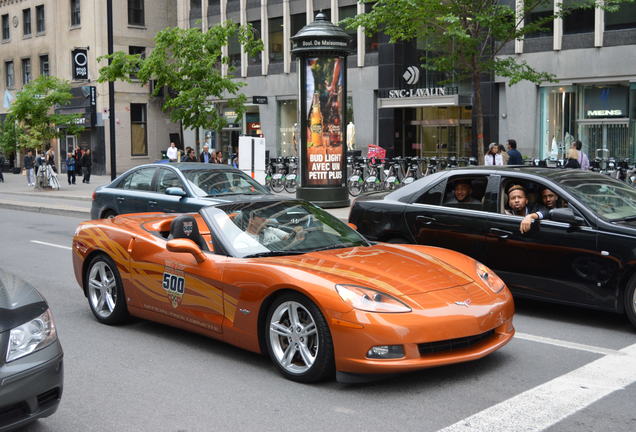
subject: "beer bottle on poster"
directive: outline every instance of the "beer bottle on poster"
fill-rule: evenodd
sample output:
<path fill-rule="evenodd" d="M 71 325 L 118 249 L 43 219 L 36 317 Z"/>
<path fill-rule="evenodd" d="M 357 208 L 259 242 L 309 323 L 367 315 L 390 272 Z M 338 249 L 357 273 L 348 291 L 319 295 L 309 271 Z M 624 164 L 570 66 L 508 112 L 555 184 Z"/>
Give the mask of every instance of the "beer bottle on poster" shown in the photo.
<path fill-rule="evenodd" d="M 310 123 L 311 139 L 307 146 L 312 146 L 316 147 L 322 145 L 323 120 L 321 111 L 319 93 L 315 92 L 313 96 L 312 108 L 309 125 Z"/>

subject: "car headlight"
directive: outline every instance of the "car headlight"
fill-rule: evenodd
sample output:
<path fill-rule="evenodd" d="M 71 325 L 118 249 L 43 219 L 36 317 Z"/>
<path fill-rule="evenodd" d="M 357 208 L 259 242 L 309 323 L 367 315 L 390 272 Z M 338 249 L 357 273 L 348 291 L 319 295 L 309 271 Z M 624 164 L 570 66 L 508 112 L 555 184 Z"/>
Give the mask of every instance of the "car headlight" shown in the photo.
<path fill-rule="evenodd" d="M 48 308 L 45 312 L 36 318 L 11 330 L 10 329 L 9 344 L 6 359 L 6 363 L 15 360 L 47 346 L 57 339 L 56 331 L 51 312 Z"/>
<path fill-rule="evenodd" d="M 356 309 L 372 312 L 399 313 L 410 312 L 411 308 L 399 300 L 389 295 L 373 289 L 352 285 L 337 284 L 335 287 L 342 300 Z"/>
<path fill-rule="evenodd" d="M 498 276 L 490 269 L 482 263 L 476 262 L 476 271 L 479 277 L 484 283 L 489 288 L 495 293 L 501 292 L 505 286 L 505 284 L 502 279 Z"/>

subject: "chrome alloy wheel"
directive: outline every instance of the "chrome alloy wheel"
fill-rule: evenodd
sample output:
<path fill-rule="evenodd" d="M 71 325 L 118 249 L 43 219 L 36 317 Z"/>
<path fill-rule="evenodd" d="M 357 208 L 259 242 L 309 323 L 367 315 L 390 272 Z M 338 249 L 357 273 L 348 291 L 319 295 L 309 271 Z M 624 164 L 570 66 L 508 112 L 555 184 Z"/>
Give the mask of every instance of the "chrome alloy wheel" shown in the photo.
<path fill-rule="evenodd" d="M 319 341 L 316 324 L 313 316 L 301 303 L 294 301 L 287 301 L 279 305 L 272 314 L 269 324 L 269 333 L 270 343 L 275 359 L 283 369 L 290 373 L 301 374 L 309 370 L 314 365 L 319 348 Z"/>
<path fill-rule="evenodd" d="M 102 318 L 107 318 L 111 316 L 117 304 L 117 283 L 115 275 L 109 265 L 103 261 L 98 261 L 91 267 L 88 279 L 88 294 L 90 303 L 94 312 Z"/>

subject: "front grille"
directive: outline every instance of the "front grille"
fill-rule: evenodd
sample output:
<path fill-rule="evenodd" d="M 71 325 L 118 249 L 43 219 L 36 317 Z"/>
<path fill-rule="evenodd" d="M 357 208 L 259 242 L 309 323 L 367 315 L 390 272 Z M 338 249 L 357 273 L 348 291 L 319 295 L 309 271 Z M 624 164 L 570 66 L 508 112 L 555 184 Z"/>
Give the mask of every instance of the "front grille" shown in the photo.
<path fill-rule="evenodd" d="M 28 406 L 25 402 L 21 402 L 7 407 L 0 408 L 0 425 L 13 423 L 22 419 L 29 415 L 29 410 Z"/>
<path fill-rule="evenodd" d="M 450 352 L 468 348 L 494 336 L 495 332 L 494 329 L 483 333 L 476 335 L 461 338 L 425 343 L 418 344 L 420 355 L 435 354 L 435 353 Z"/>
<path fill-rule="evenodd" d="M 60 392 L 59 388 L 55 388 L 53 389 L 48 391 L 37 396 L 38 405 L 42 408 L 46 406 L 48 404 L 52 402 L 57 401 L 60 397 Z"/>

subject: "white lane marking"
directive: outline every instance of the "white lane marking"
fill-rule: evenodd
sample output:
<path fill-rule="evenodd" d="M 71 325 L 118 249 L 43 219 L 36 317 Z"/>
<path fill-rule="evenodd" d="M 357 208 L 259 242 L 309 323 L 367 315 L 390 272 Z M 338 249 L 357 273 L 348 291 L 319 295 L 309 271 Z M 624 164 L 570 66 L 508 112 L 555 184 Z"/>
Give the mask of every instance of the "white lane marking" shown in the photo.
<path fill-rule="evenodd" d="M 69 250 L 73 249 L 72 248 L 68 246 L 59 245 L 51 243 L 44 242 L 35 240 L 31 240 L 30 242 L 47 246 L 59 248 Z"/>
<path fill-rule="evenodd" d="M 572 342 L 540 336 L 539 336 L 517 332 L 515 334 L 515 338 L 562 347 L 572 349 L 590 352 L 599 354 L 608 355 L 612 354 L 613 355 L 619 354 L 620 355 L 625 355 L 622 352 L 606 348 Z"/>
<path fill-rule="evenodd" d="M 569 416 L 585 408 L 604 397 L 618 390 L 623 389 L 636 382 L 636 343 L 619 351 L 620 355 L 609 354 L 577 369 L 495 405 L 445 428 L 439 432 L 505 431 L 510 432 L 520 431 L 527 432 L 543 431 Z"/>

